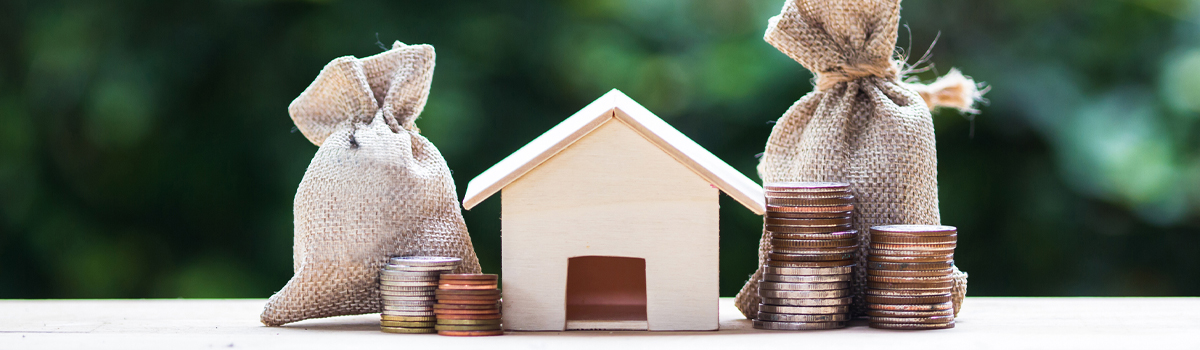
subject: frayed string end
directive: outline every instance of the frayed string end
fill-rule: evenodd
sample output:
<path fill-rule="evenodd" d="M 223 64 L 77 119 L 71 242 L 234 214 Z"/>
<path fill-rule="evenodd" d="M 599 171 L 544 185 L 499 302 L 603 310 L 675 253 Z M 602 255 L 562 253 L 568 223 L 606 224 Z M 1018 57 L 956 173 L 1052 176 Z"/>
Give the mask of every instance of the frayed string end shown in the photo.
<path fill-rule="evenodd" d="M 939 107 L 948 107 L 957 109 L 964 113 L 975 114 L 980 112 L 974 107 L 977 102 L 985 102 L 983 96 L 989 89 L 981 84 L 977 84 L 972 78 L 965 76 L 957 69 L 951 69 L 950 71 L 930 84 L 912 83 L 906 84 L 920 94 L 926 104 L 931 111 Z"/>

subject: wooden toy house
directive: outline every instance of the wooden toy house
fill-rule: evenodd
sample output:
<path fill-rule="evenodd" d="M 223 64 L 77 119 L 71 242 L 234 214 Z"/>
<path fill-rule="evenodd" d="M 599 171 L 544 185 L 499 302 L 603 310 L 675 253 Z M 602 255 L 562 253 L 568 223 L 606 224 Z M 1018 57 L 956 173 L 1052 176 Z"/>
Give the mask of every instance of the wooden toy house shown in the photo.
<path fill-rule="evenodd" d="M 615 88 L 472 180 L 462 202 L 468 210 L 502 189 L 502 273 L 504 328 L 511 330 L 543 331 L 580 330 L 714 330 L 718 329 L 719 191 L 723 191 L 756 214 L 765 210 L 762 188 Z"/>

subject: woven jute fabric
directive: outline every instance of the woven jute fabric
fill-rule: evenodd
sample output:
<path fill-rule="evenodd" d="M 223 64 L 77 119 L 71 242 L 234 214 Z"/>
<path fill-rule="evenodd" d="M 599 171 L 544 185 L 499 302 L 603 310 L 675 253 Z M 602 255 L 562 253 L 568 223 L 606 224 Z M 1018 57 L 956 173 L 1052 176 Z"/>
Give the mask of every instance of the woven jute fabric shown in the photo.
<path fill-rule="evenodd" d="M 770 18 L 765 40 L 816 74 L 816 89 L 798 101 L 778 120 L 769 138 L 758 171 L 764 182 L 793 181 L 832 181 L 848 183 L 855 198 L 854 227 L 859 230 L 860 246 L 852 290 L 856 314 L 861 314 L 866 276 L 865 265 L 872 226 L 891 224 L 940 224 L 934 127 L 930 112 L 942 91 L 924 91 L 930 104 L 911 85 L 901 81 L 900 64 L 892 56 L 897 37 L 900 0 L 788 0 L 780 15 Z M 760 299 L 758 293 L 763 264 L 772 245 L 765 229 L 760 244 L 758 269 L 737 296 L 735 305 L 748 317 L 756 316 Z M 955 268 L 953 300 L 957 311 L 965 295 L 966 275 Z M 977 95 L 974 83 L 969 88 L 957 87 Z"/>
<path fill-rule="evenodd" d="M 396 41 L 391 50 L 367 58 L 341 57 L 326 65 L 313 83 L 288 108 L 296 127 L 319 148 L 299 185 L 294 202 L 294 276 L 281 290 L 269 299 L 261 316 L 262 323 L 272 326 L 313 318 L 380 312 L 379 272 L 390 257 L 411 255 L 458 257 L 463 261 L 454 273 L 480 273 L 480 269 L 460 210 L 452 175 L 438 149 L 420 134 L 413 123 L 425 105 L 432 79 L 435 56 L 432 45 L 406 45 Z"/>

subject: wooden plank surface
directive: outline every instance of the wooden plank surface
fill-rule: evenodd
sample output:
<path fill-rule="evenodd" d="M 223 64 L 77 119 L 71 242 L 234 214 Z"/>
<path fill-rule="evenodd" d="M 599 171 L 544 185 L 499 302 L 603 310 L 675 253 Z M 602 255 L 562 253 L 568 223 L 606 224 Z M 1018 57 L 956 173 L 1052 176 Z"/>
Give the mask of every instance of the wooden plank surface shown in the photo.
<path fill-rule="evenodd" d="M 653 348 L 720 349 L 930 349 L 1200 349 L 1200 298 L 967 298 L 956 329 L 929 331 L 887 331 L 867 328 L 860 320 L 848 329 L 801 332 L 762 331 L 751 329 L 749 321 L 741 318 L 729 297 L 721 300 L 721 332 L 513 332 L 500 337 L 456 338 L 431 335 L 398 335 L 378 332 L 378 315 L 349 316 L 301 322 L 283 327 L 264 327 L 257 321 L 265 299 L 231 300 L 0 300 L 0 349 L 304 349 L 445 349 L 464 348 L 489 349 L 528 348 L 561 349 Z"/>

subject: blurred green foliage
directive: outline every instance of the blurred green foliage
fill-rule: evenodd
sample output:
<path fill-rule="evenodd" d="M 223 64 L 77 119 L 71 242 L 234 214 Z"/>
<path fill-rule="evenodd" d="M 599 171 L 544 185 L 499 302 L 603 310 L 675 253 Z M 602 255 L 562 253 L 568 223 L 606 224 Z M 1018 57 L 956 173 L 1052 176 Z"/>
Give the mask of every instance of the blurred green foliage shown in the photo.
<path fill-rule="evenodd" d="M 294 130 L 285 108 L 332 58 L 344 55 L 369 56 L 394 40 L 435 45 L 439 63 L 429 103 L 418 125 L 446 156 L 461 192 L 467 181 L 611 88 L 621 89 L 730 164 L 751 176 L 774 120 L 811 88 L 811 74 L 761 40 L 767 18 L 779 12 L 782 0 L 636 0 L 399 2 L 395 1 L 49 1 L 9 0 L 0 2 L 0 298 L 217 297 L 267 297 L 291 277 L 292 196 L 316 148 Z M 970 295 L 1200 295 L 1200 0 L 1022 0 L 990 1 L 930 0 L 903 3 L 900 51 L 922 53 L 940 33 L 926 81 L 953 66 L 993 86 L 978 119 L 946 111 L 936 113 L 943 220 L 960 228 L 958 265 L 971 274 Z M 754 268 L 761 219 L 722 196 L 721 295 L 733 296 Z M 464 214 L 486 272 L 500 272 L 499 201 L 493 199 Z"/>

